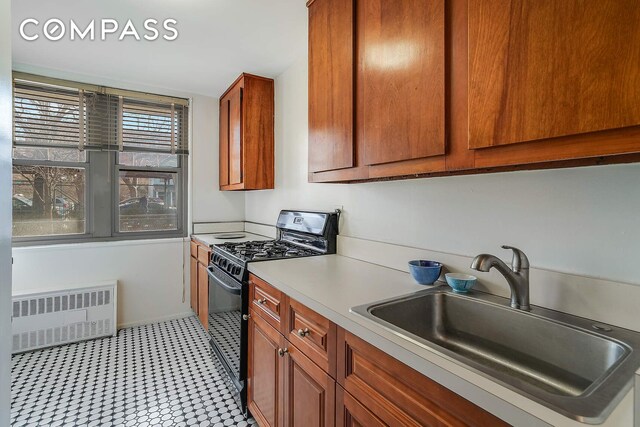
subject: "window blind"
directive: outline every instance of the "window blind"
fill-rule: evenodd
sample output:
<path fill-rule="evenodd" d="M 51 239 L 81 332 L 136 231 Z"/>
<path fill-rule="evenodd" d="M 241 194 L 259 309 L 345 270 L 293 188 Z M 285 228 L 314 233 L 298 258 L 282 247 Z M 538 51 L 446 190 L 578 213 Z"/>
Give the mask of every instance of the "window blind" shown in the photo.
<path fill-rule="evenodd" d="M 14 78 L 14 146 L 21 146 L 102 150 L 137 151 L 179 154 L 188 154 L 188 111 L 187 100 L 109 88 L 79 84 L 34 76 L 30 79 L 24 78 Z"/>
<path fill-rule="evenodd" d="M 177 154 L 188 154 L 187 121 L 187 107 L 173 103 L 164 103 L 150 102 L 133 98 L 119 96 L 119 104 L 121 127 L 118 137 L 118 149 L 122 151 L 144 151 Z"/>

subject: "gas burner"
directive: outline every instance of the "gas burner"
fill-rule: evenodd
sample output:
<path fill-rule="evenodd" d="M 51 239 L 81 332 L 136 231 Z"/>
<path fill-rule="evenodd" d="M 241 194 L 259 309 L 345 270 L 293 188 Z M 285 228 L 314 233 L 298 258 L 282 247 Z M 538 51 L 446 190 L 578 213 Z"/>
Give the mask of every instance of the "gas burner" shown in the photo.
<path fill-rule="evenodd" d="M 295 249 L 290 249 L 285 252 L 285 256 L 289 257 L 293 257 L 298 256 L 300 255 L 300 251 Z"/>
<path fill-rule="evenodd" d="M 252 259 L 265 259 L 269 258 L 269 253 L 266 251 L 260 251 L 253 254 Z"/>

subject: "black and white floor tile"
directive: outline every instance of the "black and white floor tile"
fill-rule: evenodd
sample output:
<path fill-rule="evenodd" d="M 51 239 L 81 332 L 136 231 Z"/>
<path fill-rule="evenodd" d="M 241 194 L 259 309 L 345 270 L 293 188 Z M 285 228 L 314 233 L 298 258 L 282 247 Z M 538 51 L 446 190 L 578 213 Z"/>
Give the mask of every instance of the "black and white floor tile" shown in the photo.
<path fill-rule="evenodd" d="M 94 340 L 16 355 L 12 359 L 11 397 L 11 426 L 134 426 L 138 427 L 157 426 L 253 426 L 255 421 L 245 419 L 232 397 L 223 368 L 211 354 L 206 333 L 195 316 L 187 318 L 119 330 L 117 337 Z"/>

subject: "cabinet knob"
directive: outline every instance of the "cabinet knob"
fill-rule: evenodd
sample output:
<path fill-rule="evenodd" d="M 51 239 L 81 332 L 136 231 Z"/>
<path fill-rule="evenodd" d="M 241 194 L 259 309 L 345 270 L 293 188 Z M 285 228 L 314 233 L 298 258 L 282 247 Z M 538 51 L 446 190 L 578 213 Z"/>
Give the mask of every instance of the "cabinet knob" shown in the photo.
<path fill-rule="evenodd" d="M 278 350 L 278 354 L 281 358 L 282 357 L 287 353 L 289 352 L 288 349 L 289 348 L 279 348 Z"/>
<path fill-rule="evenodd" d="M 251 316 L 249 315 L 251 314 L 243 314 L 242 317 L 243 320 L 248 321 Z"/>
<path fill-rule="evenodd" d="M 300 337 L 304 338 L 306 336 L 310 334 L 310 332 L 308 328 L 303 328 L 305 329 L 298 329 L 297 333 Z"/>
<path fill-rule="evenodd" d="M 262 305 L 266 303 L 267 301 L 267 299 L 265 298 L 261 299 L 258 299 L 257 302 L 258 304 Z"/>

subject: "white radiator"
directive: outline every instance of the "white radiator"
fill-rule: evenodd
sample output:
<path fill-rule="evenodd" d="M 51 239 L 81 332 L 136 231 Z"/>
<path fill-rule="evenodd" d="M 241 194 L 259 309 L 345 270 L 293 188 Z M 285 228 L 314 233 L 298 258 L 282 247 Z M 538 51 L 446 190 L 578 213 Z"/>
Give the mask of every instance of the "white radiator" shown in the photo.
<path fill-rule="evenodd" d="M 12 331 L 13 337 L 12 352 L 17 353 L 105 336 L 116 336 L 116 321 L 117 281 L 91 286 L 15 295 L 12 299 Z"/>

